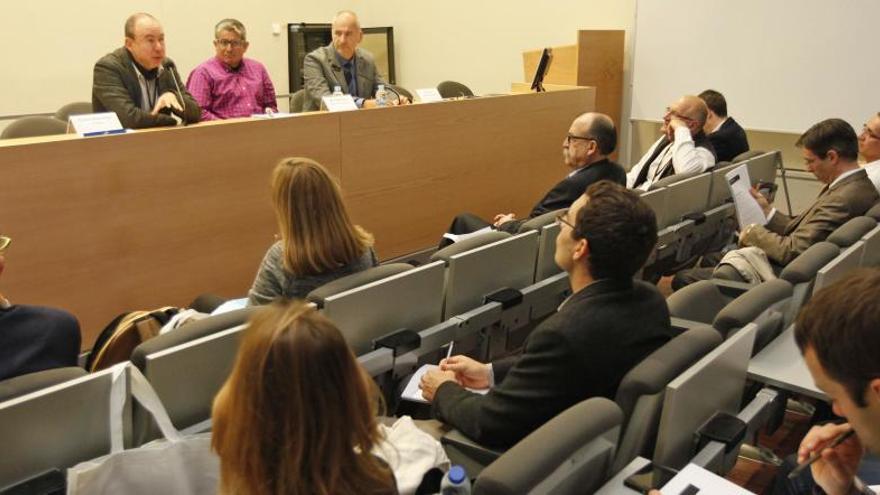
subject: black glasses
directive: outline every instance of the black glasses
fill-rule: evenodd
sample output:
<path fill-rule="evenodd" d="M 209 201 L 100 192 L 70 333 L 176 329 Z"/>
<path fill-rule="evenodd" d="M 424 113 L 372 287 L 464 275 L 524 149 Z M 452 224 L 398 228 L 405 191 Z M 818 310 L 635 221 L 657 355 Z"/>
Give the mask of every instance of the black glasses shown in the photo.
<path fill-rule="evenodd" d="M 235 49 L 239 48 L 245 45 L 246 41 L 242 40 L 234 40 L 218 39 L 214 41 L 221 47 L 226 48 L 231 47 Z"/>
<path fill-rule="evenodd" d="M 566 144 L 570 144 L 571 140 L 576 140 L 595 141 L 595 138 L 588 136 L 578 136 L 568 133 L 565 140 Z"/>
<path fill-rule="evenodd" d="M 675 110 L 670 107 L 666 107 L 666 117 L 673 117 L 688 122 L 694 122 L 697 120 L 686 116 Z"/>
<path fill-rule="evenodd" d="M 557 223 L 562 224 L 564 224 L 573 229 L 576 227 L 566 219 L 568 211 L 569 210 L 566 210 L 556 215 L 555 219 Z"/>

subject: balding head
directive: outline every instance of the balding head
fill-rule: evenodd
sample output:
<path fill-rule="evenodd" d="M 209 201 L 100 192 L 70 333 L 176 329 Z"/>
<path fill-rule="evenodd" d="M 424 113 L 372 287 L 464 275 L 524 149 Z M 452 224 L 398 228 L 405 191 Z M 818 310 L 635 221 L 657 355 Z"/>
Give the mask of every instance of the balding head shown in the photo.
<path fill-rule="evenodd" d="M 362 32 L 357 15 L 353 11 L 344 10 L 337 13 L 331 24 L 332 43 L 337 52 L 345 59 L 351 59 L 355 54 L 356 49 L 362 38 Z"/>
<path fill-rule="evenodd" d="M 130 16 L 125 22 L 125 45 L 134 60 L 146 70 L 152 70 L 158 68 L 165 58 L 165 43 L 164 32 L 161 25 L 155 17 L 146 13 L 137 13 Z"/>
<path fill-rule="evenodd" d="M 141 12 L 130 15 L 127 19 L 124 26 L 124 36 L 127 38 L 135 38 L 135 28 L 139 21 L 150 21 L 154 22 L 158 25 L 158 20 L 150 14 Z"/>
<path fill-rule="evenodd" d="M 674 129 L 679 126 L 683 126 L 688 128 L 692 136 L 695 136 L 702 131 L 707 119 L 708 113 L 708 108 L 703 100 L 696 96 L 692 95 L 685 95 L 668 107 L 664 119 L 664 123 L 661 130 L 666 134 L 669 140 L 674 140 Z"/>
<path fill-rule="evenodd" d="M 571 168 L 578 168 L 603 159 L 615 149 L 617 139 L 615 126 L 611 118 L 601 113 L 590 112 L 579 115 L 571 124 L 568 134 L 563 142 L 563 154 L 565 163 Z"/>

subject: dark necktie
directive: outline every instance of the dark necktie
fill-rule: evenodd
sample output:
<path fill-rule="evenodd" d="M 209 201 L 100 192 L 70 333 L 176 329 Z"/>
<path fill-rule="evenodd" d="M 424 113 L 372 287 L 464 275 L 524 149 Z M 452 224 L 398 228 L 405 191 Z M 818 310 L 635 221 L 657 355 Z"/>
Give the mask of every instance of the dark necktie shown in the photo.
<path fill-rule="evenodd" d="M 357 85 L 352 69 L 353 61 L 346 61 L 343 65 L 344 76 L 348 85 L 349 90 L 349 94 L 353 96 L 358 96 Z"/>

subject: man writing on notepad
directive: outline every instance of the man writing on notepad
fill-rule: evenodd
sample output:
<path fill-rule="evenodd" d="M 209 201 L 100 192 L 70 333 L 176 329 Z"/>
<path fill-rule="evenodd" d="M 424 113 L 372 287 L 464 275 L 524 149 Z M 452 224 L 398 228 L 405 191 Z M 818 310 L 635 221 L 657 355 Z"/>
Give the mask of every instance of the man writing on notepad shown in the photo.
<path fill-rule="evenodd" d="M 601 181 L 589 187 L 558 220 L 561 229 L 556 241 L 555 262 L 568 273 L 573 294 L 561 305 L 558 312 L 540 324 L 530 335 L 521 354 L 484 364 L 463 356 L 453 356 L 442 361 L 439 370 L 428 371 L 421 380 L 422 396 L 432 404 L 432 414 L 478 442 L 491 447 L 509 447 L 567 408 L 590 397 L 613 398 L 624 375 L 645 357 L 674 336 L 665 302 L 655 287 L 632 279 L 646 260 L 657 240 L 656 220 L 652 210 L 636 193 L 609 181 Z M 486 395 L 469 392 L 465 388 L 491 388 Z"/>

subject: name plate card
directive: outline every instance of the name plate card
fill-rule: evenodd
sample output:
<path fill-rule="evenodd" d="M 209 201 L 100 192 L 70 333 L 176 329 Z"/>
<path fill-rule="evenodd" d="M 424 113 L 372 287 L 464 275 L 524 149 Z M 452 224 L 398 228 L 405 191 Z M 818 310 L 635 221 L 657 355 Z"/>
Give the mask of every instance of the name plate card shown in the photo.
<path fill-rule="evenodd" d="M 420 101 L 424 103 L 437 102 L 443 101 L 443 98 L 440 94 L 437 88 L 425 88 L 421 89 L 415 89 Z"/>
<path fill-rule="evenodd" d="M 69 124 L 77 134 L 83 137 L 123 133 L 125 132 L 115 112 L 98 113 L 77 115 L 69 116 Z"/>
<path fill-rule="evenodd" d="M 331 112 L 357 110 L 358 108 L 354 100 L 351 95 L 345 94 L 343 95 L 329 95 L 322 97 L 323 105 Z"/>

